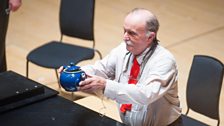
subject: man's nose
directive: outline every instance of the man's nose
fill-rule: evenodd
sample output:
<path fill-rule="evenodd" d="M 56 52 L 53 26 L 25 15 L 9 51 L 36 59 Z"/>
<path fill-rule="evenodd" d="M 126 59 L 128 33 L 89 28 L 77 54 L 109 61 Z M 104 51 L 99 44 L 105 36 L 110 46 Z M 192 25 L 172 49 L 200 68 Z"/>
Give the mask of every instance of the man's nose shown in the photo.
<path fill-rule="evenodd" d="M 127 32 L 124 32 L 123 39 L 125 41 L 131 40 L 130 39 L 130 38 Z"/>

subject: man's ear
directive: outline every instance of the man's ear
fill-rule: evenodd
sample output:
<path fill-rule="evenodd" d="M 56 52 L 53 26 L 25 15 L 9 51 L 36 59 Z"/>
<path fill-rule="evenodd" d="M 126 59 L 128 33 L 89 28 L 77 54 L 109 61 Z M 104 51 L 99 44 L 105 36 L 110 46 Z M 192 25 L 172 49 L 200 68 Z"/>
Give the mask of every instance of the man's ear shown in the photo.
<path fill-rule="evenodd" d="M 148 32 L 147 35 L 149 40 L 151 40 L 151 41 L 155 38 L 156 34 L 155 32 Z"/>

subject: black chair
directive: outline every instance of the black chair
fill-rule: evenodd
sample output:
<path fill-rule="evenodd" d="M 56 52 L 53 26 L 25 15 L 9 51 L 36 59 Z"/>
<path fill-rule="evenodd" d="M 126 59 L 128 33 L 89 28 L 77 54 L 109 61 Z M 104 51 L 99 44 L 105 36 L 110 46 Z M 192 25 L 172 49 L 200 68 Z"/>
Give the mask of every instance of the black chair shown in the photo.
<path fill-rule="evenodd" d="M 60 21 L 60 28 L 61 34 L 60 41 L 52 41 L 45 44 L 33 50 L 27 55 L 26 71 L 26 75 L 28 78 L 29 66 L 29 62 L 31 62 L 37 65 L 47 68 L 51 68 L 55 69 L 57 80 L 59 79 L 58 76 L 57 69 L 61 66 L 70 64 L 71 61 L 75 64 L 79 63 L 81 61 L 92 59 L 94 58 L 95 52 L 100 55 L 99 56 L 102 60 L 102 56 L 100 52 L 96 49 L 95 50 L 94 31 L 94 16 L 95 0 L 61 0 L 60 7 L 59 17 Z M 92 48 L 80 46 L 79 45 L 64 43 L 66 42 L 62 42 L 63 36 L 75 37 L 76 38 L 87 40 L 92 43 Z"/>
<path fill-rule="evenodd" d="M 217 125 L 219 125 L 220 121 L 219 110 L 219 102 L 220 94 L 222 83 L 224 71 L 224 67 L 222 62 L 219 61 L 219 60 L 209 56 L 197 55 L 195 56 L 194 56 L 192 65 L 190 71 L 189 78 L 188 78 L 186 95 L 187 103 L 187 111 L 185 115 L 182 115 L 182 121 L 184 126 L 202 126 L 209 125 L 199 121 L 188 116 L 187 115 L 190 109 L 196 112 L 216 120 L 218 121 Z"/>

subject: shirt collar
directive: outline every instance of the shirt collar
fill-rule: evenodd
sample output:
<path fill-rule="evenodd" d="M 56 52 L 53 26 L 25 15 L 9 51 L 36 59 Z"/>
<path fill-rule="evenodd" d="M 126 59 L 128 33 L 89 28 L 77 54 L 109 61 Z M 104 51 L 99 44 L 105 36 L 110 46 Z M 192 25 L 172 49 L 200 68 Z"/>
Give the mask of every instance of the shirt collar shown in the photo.
<path fill-rule="evenodd" d="M 150 50 L 151 46 L 147 48 L 141 53 L 141 54 L 136 57 L 139 64 L 142 64 L 143 60 L 143 59 L 149 50 Z M 135 58 L 134 57 L 134 56 L 133 54 L 131 59 Z M 133 60 L 132 59 L 132 61 L 133 61 Z"/>

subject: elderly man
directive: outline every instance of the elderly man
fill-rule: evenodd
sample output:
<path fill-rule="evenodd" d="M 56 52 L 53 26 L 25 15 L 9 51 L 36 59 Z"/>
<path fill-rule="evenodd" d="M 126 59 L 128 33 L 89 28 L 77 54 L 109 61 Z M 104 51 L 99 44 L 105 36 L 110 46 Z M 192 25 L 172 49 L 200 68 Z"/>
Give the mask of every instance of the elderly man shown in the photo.
<path fill-rule="evenodd" d="M 80 83 L 79 90 L 90 93 L 100 92 L 107 97 L 117 102 L 120 113 L 120 117 L 125 124 L 133 126 L 163 126 L 170 125 L 175 126 L 182 122 L 180 117 L 181 113 L 180 102 L 178 98 L 177 77 L 178 72 L 175 60 L 172 54 L 167 50 L 158 44 L 157 36 L 157 32 L 159 28 L 159 24 L 156 16 L 146 9 L 137 8 L 129 12 L 124 21 L 124 42 L 110 52 L 106 57 L 92 65 L 83 66 L 82 69 L 88 74 L 88 78 Z"/>

